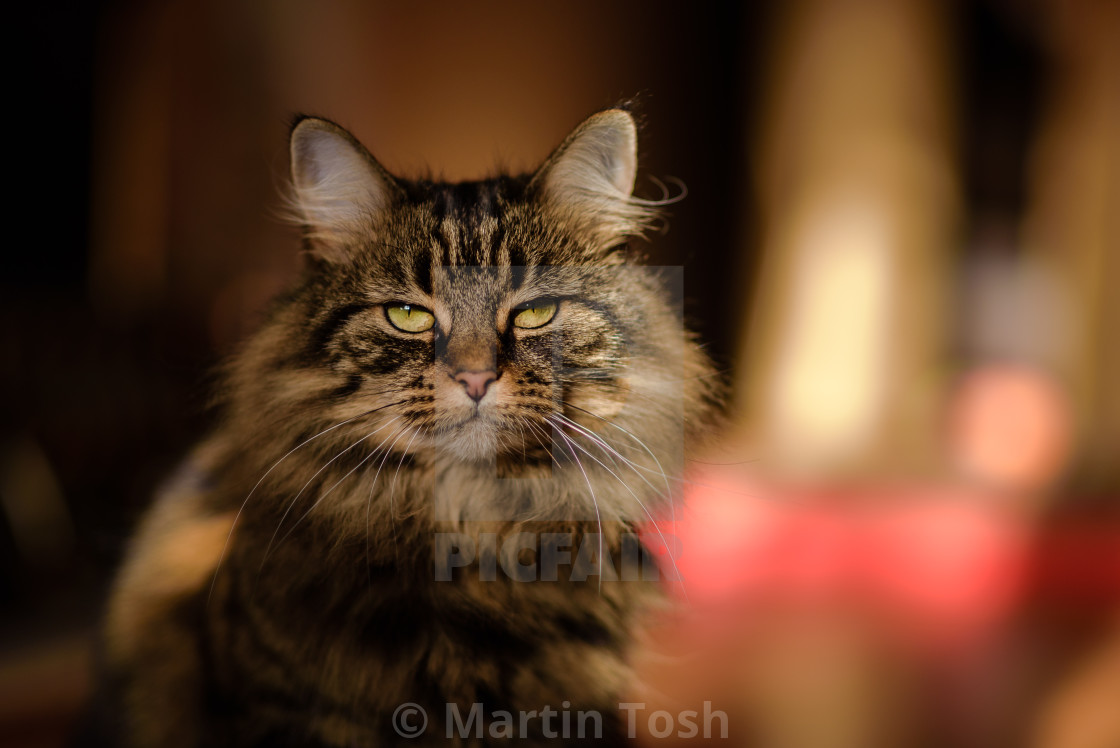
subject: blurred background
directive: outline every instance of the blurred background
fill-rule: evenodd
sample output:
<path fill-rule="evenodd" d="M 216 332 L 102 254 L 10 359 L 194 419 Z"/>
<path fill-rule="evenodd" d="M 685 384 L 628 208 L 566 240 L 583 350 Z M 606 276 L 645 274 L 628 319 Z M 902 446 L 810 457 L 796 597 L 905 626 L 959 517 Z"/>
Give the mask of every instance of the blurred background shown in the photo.
<path fill-rule="evenodd" d="M 92 639 L 108 580 L 155 485 L 207 426 L 208 371 L 254 327 L 265 301 L 296 277 L 298 236 L 279 219 L 288 123 L 295 112 L 322 114 L 350 128 L 391 171 L 459 179 L 532 168 L 588 113 L 637 96 L 643 175 L 683 180 L 690 195 L 671 209 L 670 230 L 643 247 L 653 264 L 684 266 L 687 313 L 732 386 L 731 427 L 682 484 L 690 512 L 666 526 L 684 579 L 670 588 L 687 603 L 658 627 L 634 697 L 672 711 L 709 701 L 729 714 L 731 743 L 776 748 L 900 746 L 1115 746 L 1120 744 L 1120 314 L 1120 4 L 1114 0 L 794 0 L 736 5 L 622 1 L 605 3 L 107 2 L 22 5 L 8 29 L 28 45 L 10 80 L 9 187 L 17 197 L 0 285 L 0 744 L 61 746 L 91 687 Z M 639 194 L 659 195 L 655 182 L 639 178 Z M 665 732 L 640 720 L 646 741 Z"/>

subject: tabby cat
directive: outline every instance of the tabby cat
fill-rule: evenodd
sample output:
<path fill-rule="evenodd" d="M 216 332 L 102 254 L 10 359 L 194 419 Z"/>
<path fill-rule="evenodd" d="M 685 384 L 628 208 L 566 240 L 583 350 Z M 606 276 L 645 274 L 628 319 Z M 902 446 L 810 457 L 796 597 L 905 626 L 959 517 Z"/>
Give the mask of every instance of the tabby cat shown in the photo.
<path fill-rule="evenodd" d="M 649 229 L 660 203 L 635 198 L 636 126 L 628 111 L 613 108 L 590 117 L 532 174 L 453 184 L 399 179 L 385 171 L 349 133 L 324 119 L 304 118 L 291 131 L 292 204 L 305 231 L 308 269 L 223 371 L 218 424 L 160 496 L 141 527 L 111 598 L 104 641 L 119 742 L 130 746 L 371 746 L 410 744 L 488 744 L 513 734 L 525 743 L 578 742 L 577 726 L 518 718 L 544 709 L 598 712 L 581 737 L 608 743 L 624 740 L 618 704 L 628 689 L 628 649 L 659 586 L 630 568 L 629 538 L 647 519 L 670 511 L 672 479 L 715 406 L 709 364 L 680 322 L 661 274 L 635 263 L 627 241 Z M 492 716 L 509 713 L 517 724 L 497 731 Z M 481 717 L 464 727 L 455 722 L 480 703 Z M 426 712 L 403 719 L 401 704 Z"/>

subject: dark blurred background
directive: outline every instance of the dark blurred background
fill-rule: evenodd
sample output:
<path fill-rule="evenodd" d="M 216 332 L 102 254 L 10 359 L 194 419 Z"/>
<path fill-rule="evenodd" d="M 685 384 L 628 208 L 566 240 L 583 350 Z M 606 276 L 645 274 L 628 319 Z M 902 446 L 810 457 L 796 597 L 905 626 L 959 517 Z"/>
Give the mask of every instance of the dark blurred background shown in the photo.
<path fill-rule="evenodd" d="M 1120 693 L 1120 524 L 1120 301 L 1120 3 L 1106 0 L 832 0 L 712 4 L 655 2 L 302 3 L 202 2 L 76 2 L 20 7 L 8 30 L 27 45 L 11 74 L 8 186 L 17 197 L 0 284 L 0 610 L 0 743 L 57 746 L 90 690 L 91 641 L 109 578 L 154 487 L 207 427 L 208 372 L 253 328 L 264 303 L 299 272 L 297 232 L 281 220 L 288 123 L 296 112 L 324 115 L 351 129 L 388 168 L 405 176 L 431 172 L 453 181 L 534 167 L 585 115 L 635 97 L 642 128 L 639 194 L 660 194 L 650 176 L 683 180 L 689 197 L 672 208 L 668 231 L 643 247 L 653 264 L 683 266 L 688 316 L 721 366 L 733 391 L 733 424 L 720 451 L 725 469 L 695 486 L 763 486 L 742 501 L 782 507 L 791 495 L 846 523 L 850 505 L 886 507 L 904 544 L 930 505 L 957 507 L 933 545 L 1007 562 L 990 573 L 1014 593 L 974 624 L 991 586 L 932 610 L 926 620 L 968 628 L 947 669 L 930 666 L 928 655 L 872 648 L 862 614 L 837 621 L 832 601 L 888 595 L 859 577 L 860 596 L 798 587 L 795 612 L 756 602 L 749 582 L 724 585 L 711 604 L 754 602 L 722 620 L 818 621 L 804 636 L 730 625 L 708 677 L 653 676 L 721 694 L 744 725 L 735 742 L 763 746 L 979 745 L 1120 746 L 1107 693 Z M 803 518 L 748 515 L 745 527 L 814 540 Z M 734 545 L 691 571 L 707 579 L 731 579 L 746 556 Z M 816 669 L 805 653 L 823 653 L 838 679 L 809 685 L 781 674 Z M 961 589 L 972 568 L 959 575 L 911 583 Z M 789 560 L 758 556 L 780 585 Z M 806 720 L 793 703 L 814 711 L 820 730 L 794 729 Z M 771 654 L 744 681 L 727 675 L 750 671 L 761 646 Z M 726 500 L 697 492 L 700 508 Z M 665 638 L 698 635 L 685 625 Z M 962 681 L 984 694 L 961 696 Z M 904 593 L 889 605 L 916 606 Z"/>

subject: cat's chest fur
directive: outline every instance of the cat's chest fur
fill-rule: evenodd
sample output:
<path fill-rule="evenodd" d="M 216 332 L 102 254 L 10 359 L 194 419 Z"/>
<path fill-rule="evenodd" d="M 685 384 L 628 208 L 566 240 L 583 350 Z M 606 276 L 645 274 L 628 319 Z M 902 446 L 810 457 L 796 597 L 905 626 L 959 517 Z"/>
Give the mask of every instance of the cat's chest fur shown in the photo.
<path fill-rule="evenodd" d="M 330 522 L 313 521 L 280 544 L 264 542 L 267 527 L 245 527 L 246 542 L 236 543 L 204 607 L 206 655 L 215 693 L 232 701 L 246 696 L 315 715 L 315 725 L 333 742 L 363 744 L 392 737 L 384 733 L 394 710 L 404 702 L 421 704 L 436 720 L 434 731 L 444 736 L 442 716 L 450 704 L 465 713 L 476 703 L 515 714 L 569 701 L 613 716 L 618 695 L 627 685 L 627 658 L 635 616 L 658 596 L 653 582 L 623 580 L 621 539 L 632 528 L 613 522 L 602 528 L 567 522 L 437 522 L 429 513 L 400 517 L 398 527 L 379 527 L 375 536 L 340 541 Z M 524 538 L 562 537 L 574 547 L 601 542 L 610 569 L 605 583 L 572 578 L 572 565 L 563 565 L 553 577 L 541 573 L 541 551 Z M 400 478 L 397 488 L 402 506 L 417 507 L 417 494 L 426 499 L 452 488 L 493 491 L 502 478 L 448 469 Z M 215 724 L 218 731 L 246 731 L 259 714 L 233 712 Z M 459 554 L 440 574 L 440 553 Z M 306 565 L 314 557 L 314 569 L 293 576 L 291 569 Z"/>

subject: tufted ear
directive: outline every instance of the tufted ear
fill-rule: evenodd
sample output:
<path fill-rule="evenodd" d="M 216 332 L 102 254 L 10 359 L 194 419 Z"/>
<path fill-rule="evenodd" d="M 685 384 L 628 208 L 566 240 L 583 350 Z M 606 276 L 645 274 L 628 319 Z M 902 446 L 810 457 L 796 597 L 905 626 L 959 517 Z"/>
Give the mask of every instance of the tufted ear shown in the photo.
<path fill-rule="evenodd" d="M 345 262 L 354 245 L 371 234 L 382 215 L 400 195 L 400 187 L 392 177 L 349 132 L 329 121 L 315 118 L 304 118 L 297 122 L 291 133 L 290 144 L 293 203 L 313 253 L 328 262 Z"/>
<path fill-rule="evenodd" d="M 576 128 L 554 152 L 534 176 L 531 183 L 539 192 L 540 198 L 567 220 L 591 235 L 601 246 L 608 247 L 623 241 L 625 237 L 642 233 L 657 213 L 653 202 L 632 198 L 632 194 L 637 168 L 637 130 L 632 116 L 624 110 L 612 109 L 593 115 Z"/>

